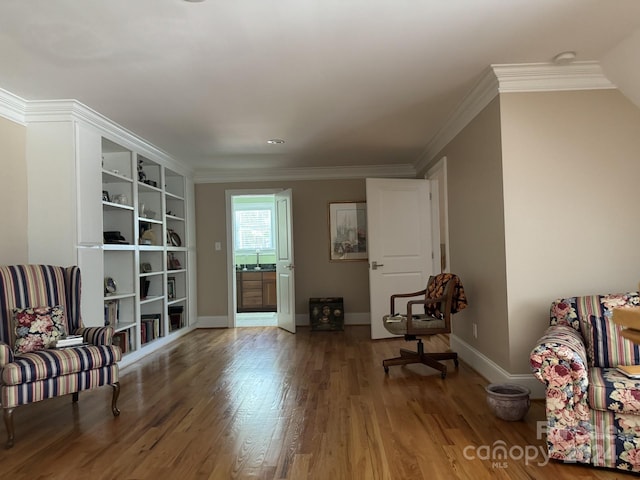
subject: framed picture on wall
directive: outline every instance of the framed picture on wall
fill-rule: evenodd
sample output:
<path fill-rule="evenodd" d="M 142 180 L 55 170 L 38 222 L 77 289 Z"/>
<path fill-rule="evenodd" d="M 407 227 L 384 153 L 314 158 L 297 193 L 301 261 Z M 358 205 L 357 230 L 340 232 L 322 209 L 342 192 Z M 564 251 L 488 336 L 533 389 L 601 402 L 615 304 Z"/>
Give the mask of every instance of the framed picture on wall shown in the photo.
<path fill-rule="evenodd" d="M 367 238 L 366 202 L 360 201 L 358 202 L 337 202 L 329 203 L 328 212 L 330 244 L 330 261 L 368 261 Z"/>

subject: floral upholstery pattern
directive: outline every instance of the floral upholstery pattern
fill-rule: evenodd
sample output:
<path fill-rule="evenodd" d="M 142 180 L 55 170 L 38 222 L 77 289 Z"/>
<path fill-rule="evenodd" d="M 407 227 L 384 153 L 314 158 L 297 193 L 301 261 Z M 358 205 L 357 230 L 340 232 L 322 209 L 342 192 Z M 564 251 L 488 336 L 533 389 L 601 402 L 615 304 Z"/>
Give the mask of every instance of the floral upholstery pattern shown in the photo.
<path fill-rule="evenodd" d="M 531 351 L 530 362 L 534 374 L 546 387 L 547 443 L 550 458 L 571 462 L 587 463 L 596 466 L 640 472 L 640 379 L 632 379 L 614 369 L 617 364 L 639 363 L 638 347 L 619 335 L 620 330 L 611 320 L 612 308 L 638 306 L 640 298 L 636 291 L 622 294 L 596 295 L 558 299 L 552 303 L 550 311 L 550 326 Z"/>
<path fill-rule="evenodd" d="M 15 342 L 14 346 L 16 354 L 26 353 L 52 347 L 56 341 L 66 335 L 66 329 L 64 324 L 63 305 L 19 308 L 13 308 L 15 326 Z"/>

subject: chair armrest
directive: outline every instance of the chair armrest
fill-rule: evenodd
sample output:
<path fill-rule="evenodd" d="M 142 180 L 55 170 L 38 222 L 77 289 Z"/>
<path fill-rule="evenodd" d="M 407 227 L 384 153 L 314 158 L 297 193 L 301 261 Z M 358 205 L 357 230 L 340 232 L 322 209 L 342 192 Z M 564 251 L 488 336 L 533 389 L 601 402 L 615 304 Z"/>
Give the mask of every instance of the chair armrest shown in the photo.
<path fill-rule="evenodd" d="M 85 342 L 95 345 L 112 345 L 114 331 L 112 327 L 106 326 L 108 327 L 84 327 L 76 329 L 73 333 L 77 335 L 82 335 Z"/>
<path fill-rule="evenodd" d="M 530 364 L 536 378 L 546 384 L 547 443 L 550 457 L 558 460 L 587 462 L 591 454 L 590 432 L 592 427 L 590 421 L 590 410 L 587 393 L 589 382 L 585 347 L 583 338 L 577 330 L 567 324 L 550 326 L 530 354 Z"/>
<path fill-rule="evenodd" d="M 4 367 L 5 365 L 14 361 L 14 353 L 7 343 L 0 342 L 0 368 Z"/>
<path fill-rule="evenodd" d="M 408 298 L 420 296 L 425 295 L 427 290 L 423 288 L 423 290 L 415 292 L 394 294 L 390 297 L 390 314 L 393 315 L 396 313 L 395 310 L 395 299 L 398 298 Z"/>

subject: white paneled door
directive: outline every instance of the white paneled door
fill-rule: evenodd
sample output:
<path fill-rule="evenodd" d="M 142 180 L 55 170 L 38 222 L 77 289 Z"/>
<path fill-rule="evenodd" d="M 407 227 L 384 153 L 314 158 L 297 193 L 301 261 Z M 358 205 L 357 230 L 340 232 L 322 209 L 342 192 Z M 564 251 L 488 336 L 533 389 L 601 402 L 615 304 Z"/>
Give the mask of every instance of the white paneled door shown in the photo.
<path fill-rule="evenodd" d="M 382 318 L 387 314 L 405 311 L 406 302 L 396 302 L 396 312 L 390 312 L 390 296 L 395 293 L 406 293 L 424 289 L 430 275 L 439 272 L 439 243 L 434 241 L 433 231 L 437 232 L 438 217 L 433 215 L 433 201 L 437 201 L 437 196 L 431 194 L 432 182 L 427 180 L 409 179 L 366 179 L 370 295 L 371 333 L 372 339 L 384 338 L 393 336 L 383 327 Z"/>
<path fill-rule="evenodd" d="M 293 248 L 292 217 L 292 191 L 289 189 L 275 194 L 276 224 L 276 272 L 277 306 L 277 321 L 279 327 L 292 333 L 296 332 L 295 317 L 295 278 Z"/>

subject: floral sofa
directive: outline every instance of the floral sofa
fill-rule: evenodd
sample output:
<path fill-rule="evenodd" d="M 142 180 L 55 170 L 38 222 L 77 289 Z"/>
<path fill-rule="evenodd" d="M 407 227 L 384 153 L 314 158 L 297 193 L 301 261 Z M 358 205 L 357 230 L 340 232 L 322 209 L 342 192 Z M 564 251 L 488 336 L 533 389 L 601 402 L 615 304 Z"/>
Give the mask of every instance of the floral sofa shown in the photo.
<path fill-rule="evenodd" d="M 83 327 L 80 309 L 81 276 L 79 268 L 41 265 L 19 265 L 15 266 L 0 266 L 0 402 L 8 435 L 7 448 L 12 447 L 14 442 L 13 412 L 16 407 L 54 397 L 72 394 L 74 402 L 78 400 L 78 392 L 107 384 L 113 386 L 112 412 L 116 417 L 119 413 L 116 403 L 120 389 L 118 379 L 118 362 L 122 355 L 119 347 L 110 345 L 114 333 L 111 327 Z M 68 334 L 82 335 L 85 344 L 67 348 L 55 348 L 55 342 Z"/>
<path fill-rule="evenodd" d="M 546 385 L 547 446 L 550 458 L 570 462 L 579 462 L 601 467 L 616 468 L 627 471 L 640 472 L 640 379 L 634 380 L 617 371 L 615 366 L 640 364 L 640 348 L 620 335 L 620 327 L 612 322 L 612 308 L 640 307 L 639 292 L 620 294 L 594 295 L 560 299 L 551 303 L 550 326 L 531 352 L 530 363 L 535 376 Z"/>

